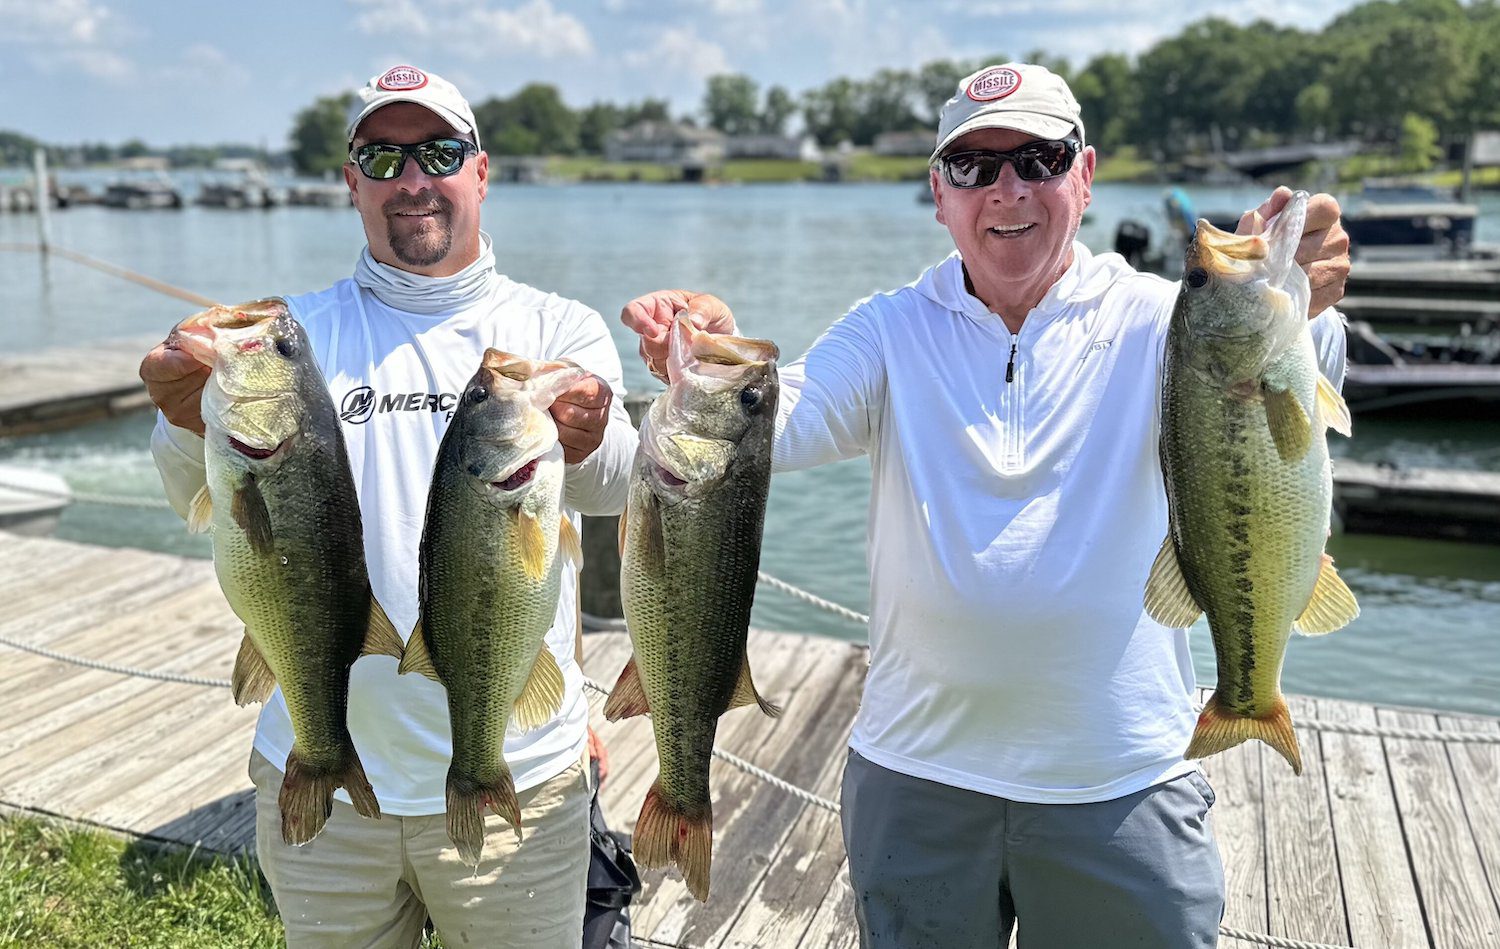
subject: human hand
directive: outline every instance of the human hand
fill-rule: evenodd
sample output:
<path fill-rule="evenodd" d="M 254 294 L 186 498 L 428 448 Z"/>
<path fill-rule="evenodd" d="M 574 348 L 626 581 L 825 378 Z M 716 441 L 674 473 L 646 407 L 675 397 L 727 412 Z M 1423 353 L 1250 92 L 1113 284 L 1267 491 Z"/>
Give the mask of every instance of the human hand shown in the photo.
<path fill-rule="evenodd" d="M 1313 318 L 1343 298 L 1350 269 L 1349 237 L 1342 227 L 1339 204 L 1330 194 L 1318 193 L 1309 198 L 1303 235 L 1294 258 L 1308 275 L 1311 292 L 1308 316 Z M 1259 208 L 1242 216 L 1236 233 L 1248 233 L 1254 228 L 1257 215 L 1262 222 L 1280 212 L 1292 197 L 1292 190 L 1284 186 L 1276 189 Z"/>
<path fill-rule="evenodd" d="M 173 335 L 150 351 L 143 359 L 139 369 L 140 377 L 147 387 L 148 395 L 170 423 L 203 435 L 205 428 L 201 415 L 201 394 L 211 369 L 197 358 L 177 346 L 174 340 L 175 330 Z"/>
<path fill-rule="evenodd" d="M 558 428 L 559 441 L 563 445 L 565 464 L 575 464 L 584 460 L 596 450 L 602 441 L 609 417 L 609 409 L 613 399 L 613 391 L 607 382 L 597 375 L 589 373 L 559 394 L 548 409 Z"/>
<path fill-rule="evenodd" d="M 638 297 L 626 304 L 621 313 L 621 321 L 641 338 L 639 350 L 648 370 L 660 380 L 667 381 L 666 368 L 670 337 L 669 331 L 678 313 L 687 311 L 695 328 L 717 334 L 734 334 L 736 327 L 731 310 L 725 303 L 712 295 L 683 290 L 661 290 Z"/>
<path fill-rule="evenodd" d="M 607 750 L 603 742 L 590 725 L 587 730 L 587 749 L 590 760 L 597 762 L 598 783 L 601 787 L 609 773 L 609 760 Z"/>

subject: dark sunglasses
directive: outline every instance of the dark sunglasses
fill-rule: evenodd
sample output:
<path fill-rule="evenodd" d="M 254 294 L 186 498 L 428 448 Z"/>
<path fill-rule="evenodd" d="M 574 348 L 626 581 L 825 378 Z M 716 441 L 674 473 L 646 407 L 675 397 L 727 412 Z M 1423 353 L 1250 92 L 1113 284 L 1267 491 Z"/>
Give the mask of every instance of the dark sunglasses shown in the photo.
<path fill-rule="evenodd" d="M 403 145 L 382 143 L 366 144 L 353 151 L 350 156 L 367 178 L 378 180 L 394 179 L 401 175 L 408 157 L 414 157 L 420 169 L 429 176 L 444 177 L 453 175 L 461 169 L 468 154 L 477 152 L 477 148 L 473 143 L 453 138 L 441 138 L 419 143 Z"/>
<path fill-rule="evenodd" d="M 1030 181 L 1051 179 L 1068 173 L 1082 145 L 1074 139 L 1061 140 L 1034 142 L 1009 151 L 975 150 L 958 152 L 942 156 L 939 160 L 948 183 L 955 188 L 968 189 L 987 187 L 996 181 L 1005 163 L 1011 162 L 1019 178 Z"/>

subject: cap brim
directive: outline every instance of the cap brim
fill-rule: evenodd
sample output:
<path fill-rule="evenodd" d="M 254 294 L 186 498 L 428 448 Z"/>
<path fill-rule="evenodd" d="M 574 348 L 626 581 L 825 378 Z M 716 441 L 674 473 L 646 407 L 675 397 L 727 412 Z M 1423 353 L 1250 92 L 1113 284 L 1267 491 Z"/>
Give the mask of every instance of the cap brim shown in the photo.
<path fill-rule="evenodd" d="M 1034 112 L 1012 111 L 999 111 L 974 116 L 951 131 L 934 149 L 930 161 L 934 161 L 955 141 L 972 131 L 989 128 L 1010 129 L 1050 140 L 1058 140 L 1076 132 L 1082 133 L 1072 121 L 1054 116 Z"/>
<path fill-rule="evenodd" d="M 346 147 L 351 146 L 360 125 L 371 114 L 388 105 L 399 102 L 409 102 L 420 105 L 444 120 L 459 134 L 474 134 L 475 130 L 470 123 L 451 110 L 418 98 L 399 95 L 391 95 L 367 104 L 348 126 L 346 132 Z"/>

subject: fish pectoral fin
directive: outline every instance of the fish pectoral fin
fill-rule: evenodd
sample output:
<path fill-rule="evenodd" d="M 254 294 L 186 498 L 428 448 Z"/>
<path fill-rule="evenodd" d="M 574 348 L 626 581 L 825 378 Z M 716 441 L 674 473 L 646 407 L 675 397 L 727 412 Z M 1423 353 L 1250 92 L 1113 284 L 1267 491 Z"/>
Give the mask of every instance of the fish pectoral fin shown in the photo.
<path fill-rule="evenodd" d="M 1311 599 L 1302 613 L 1293 624 L 1294 631 L 1306 635 L 1321 635 L 1341 629 L 1359 615 L 1359 607 L 1353 594 L 1334 568 L 1331 556 L 1324 552 L 1320 569 Z"/>
<path fill-rule="evenodd" d="M 618 517 L 617 534 L 618 553 L 623 557 L 627 541 L 627 532 L 630 515 L 630 507 L 627 501 L 627 506 Z"/>
<path fill-rule="evenodd" d="M 1310 419 L 1291 389 L 1264 389 L 1264 402 L 1270 433 L 1282 461 L 1289 462 L 1304 458 L 1311 444 L 1312 429 Z"/>
<path fill-rule="evenodd" d="M 1335 431 L 1347 437 L 1352 435 L 1352 424 L 1349 410 L 1342 396 L 1325 376 L 1319 374 L 1317 386 L 1317 405 L 1324 424 Z"/>
<path fill-rule="evenodd" d="M 1186 628 L 1196 622 L 1202 611 L 1189 590 L 1182 572 L 1170 534 L 1164 540 L 1152 565 L 1145 590 L 1144 606 L 1147 612 L 1156 622 L 1171 628 Z"/>
<path fill-rule="evenodd" d="M 762 712 L 771 717 L 779 717 L 782 711 L 780 707 L 769 702 L 759 695 L 753 682 L 748 655 L 742 666 L 736 688 L 731 698 L 728 709 L 754 704 L 759 706 Z"/>
<path fill-rule="evenodd" d="M 243 638 L 235 661 L 231 678 L 232 695 L 237 705 L 242 706 L 252 703 L 263 703 L 270 697 L 276 685 L 274 674 L 247 631 Z"/>
<path fill-rule="evenodd" d="M 398 666 L 398 674 L 419 673 L 436 682 L 442 682 L 433 663 L 425 638 L 422 622 L 419 620 L 406 642 L 401 660 Z"/>
<path fill-rule="evenodd" d="M 583 564 L 583 555 L 581 538 L 570 517 L 563 514 L 559 519 L 559 553 L 564 557 L 572 562 L 576 568 L 581 568 Z"/>
<path fill-rule="evenodd" d="M 231 508 L 231 514 L 236 524 L 244 531 L 252 549 L 262 555 L 268 555 L 274 551 L 274 541 L 270 516 L 262 493 L 254 475 L 247 475 L 244 481 L 234 492 Z"/>
<path fill-rule="evenodd" d="M 550 649 L 543 644 L 520 696 L 513 705 L 514 721 L 522 731 L 530 731 L 550 721 L 561 707 L 564 696 L 564 679 L 556 659 Z"/>
<path fill-rule="evenodd" d="M 203 533 L 210 530 L 212 523 L 213 505 L 208 486 L 204 484 L 195 494 L 190 502 L 187 523 L 188 530 L 193 533 Z"/>
<path fill-rule="evenodd" d="M 650 713 L 650 706 L 638 668 L 636 658 L 632 655 L 617 680 L 604 706 L 604 713 L 607 720 L 614 721 Z"/>
<path fill-rule="evenodd" d="M 522 564 L 527 576 L 533 580 L 538 580 L 545 574 L 547 557 L 546 542 L 539 519 L 518 508 L 515 513 Z"/>
<path fill-rule="evenodd" d="M 401 660 L 404 655 L 405 647 L 391 620 L 377 599 L 372 596 L 370 600 L 370 609 L 369 622 L 361 656 L 374 655 L 385 655 Z"/>

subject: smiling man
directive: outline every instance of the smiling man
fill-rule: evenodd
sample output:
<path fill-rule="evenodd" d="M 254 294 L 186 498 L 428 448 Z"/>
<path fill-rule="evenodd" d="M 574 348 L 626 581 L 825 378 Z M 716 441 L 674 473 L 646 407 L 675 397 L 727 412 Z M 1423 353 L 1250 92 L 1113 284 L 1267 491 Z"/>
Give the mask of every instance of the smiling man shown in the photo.
<path fill-rule="evenodd" d="M 773 465 L 785 471 L 867 454 L 873 467 L 867 542 L 871 577 L 870 666 L 843 778 L 842 819 L 861 942 L 866 949 L 942 946 L 1000 949 L 1016 926 L 1021 947 L 1213 947 L 1224 904 L 1224 873 L 1207 820 L 1213 792 L 1185 752 L 1195 723 L 1194 682 L 1186 631 L 1163 628 L 1143 612 L 1143 589 L 1168 522 L 1155 430 L 1163 346 L 1177 284 L 1133 271 L 1117 254 L 1095 256 L 1075 238 L 1091 193 L 1095 162 L 1076 100 L 1062 79 L 1040 66 L 1009 62 L 968 76 L 943 108 L 930 170 L 938 215 L 958 249 L 908 285 L 860 302 L 782 373 Z M 1311 277 L 1315 335 L 1325 375 L 1342 380 L 1344 331 L 1334 310 L 1350 266 L 1336 202 L 1324 194 L 1312 200 L 1298 258 Z M 664 365 L 670 320 L 681 309 L 714 332 L 734 331 L 733 315 L 684 291 L 663 291 L 633 300 L 621 314 L 653 372 Z M 1258 211 L 1273 214 L 1291 195 L 1280 188 Z"/>
<path fill-rule="evenodd" d="M 350 156 L 343 173 L 368 240 L 352 276 L 324 291 L 285 298 L 305 328 L 341 419 L 358 492 L 372 592 L 404 635 L 417 621 L 418 551 L 434 458 L 460 392 L 490 347 L 538 360 L 569 359 L 593 373 L 562 394 L 551 407 L 566 457 L 565 514 L 616 514 L 623 508 L 636 436 L 614 392 L 623 390 L 618 355 L 601 316 L 581 304 L 519 284 L 497 273 L 490 237 L 480 230 L 480 208 L 488 189 L 488 162 L 469 106 L 454 85 L 412 66 L 397 66 L 371 79 L 360 91 L 346 129 Z M 358 817 L 341 790 L 324 832 L 300 848 L 282 843 L 277 799 L 293 731 L 279 690 L 265 706 L 258 724 L 249 768 L 257 790 L 257 852 L 293 947 L 416 947 L 429 914 L 449 946 L 516 946 L 576 949 L 581 943 L 588 858 L 589 796 L 582 765 L 588 708 L 575 655 L 575 567 L 567 564 L 547 644 L 563 672 L 566 692 L 558 715 L 534 731 L 507 734 L 503 754 L 514 775 L 526 833 L 522 844 L 500 817 L 488 816 L 484 856 L 477 869 L 462 862 L 446 833 L 444 789 L 451 749 L 447 699 L 443 687 L 419 675 L 399 675 L 391 657 L 365 656 L 350 669 L 348 726 L 384 816 L 378 821 Z M 165 343 L 146 356 L 140 372 L 162 414 L 151 444 L 168 496 L 181 514 L 204 479 L 203 425 L 198 407 L 207 367 Z"/>

